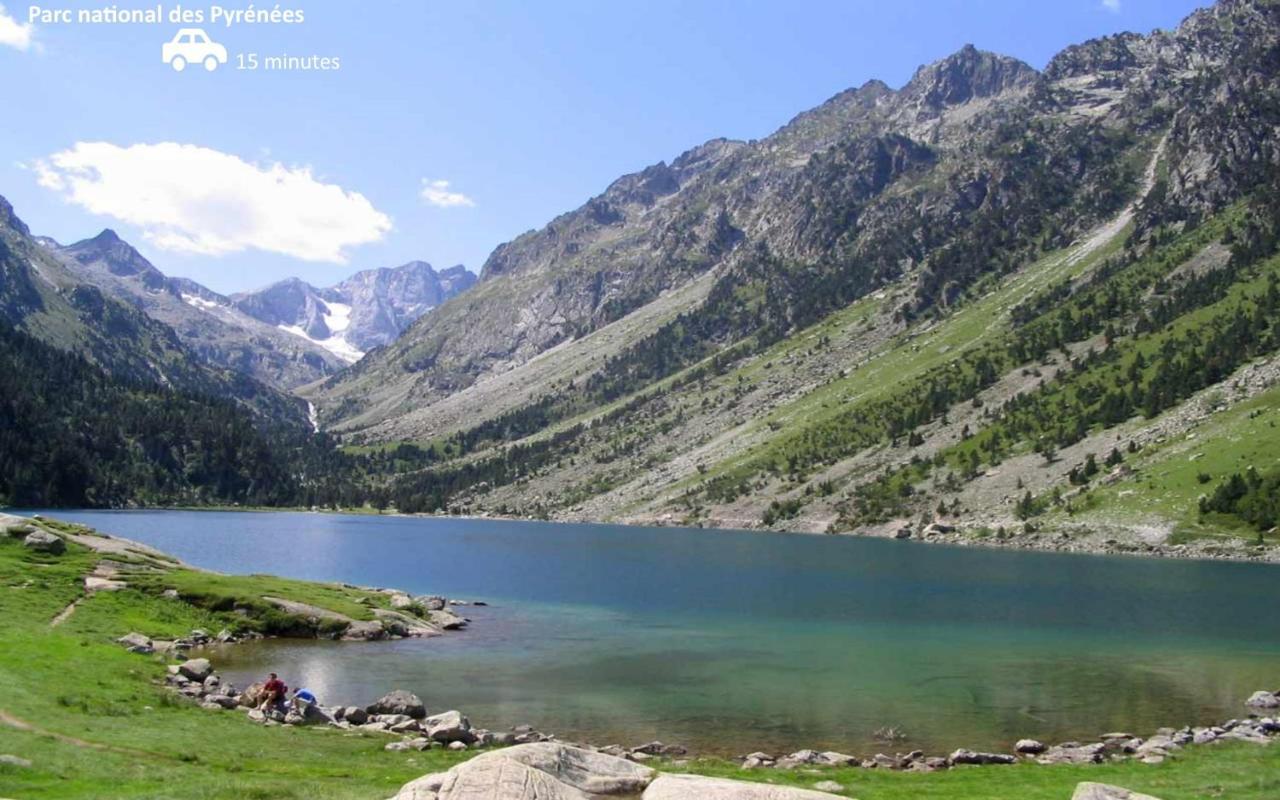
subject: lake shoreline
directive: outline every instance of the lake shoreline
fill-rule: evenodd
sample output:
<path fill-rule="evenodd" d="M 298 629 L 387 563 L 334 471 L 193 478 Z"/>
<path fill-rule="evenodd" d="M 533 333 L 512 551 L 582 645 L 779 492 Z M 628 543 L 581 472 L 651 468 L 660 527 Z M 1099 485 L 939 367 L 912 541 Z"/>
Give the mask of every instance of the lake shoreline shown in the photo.
<path fill-rule="evenodd" d="M 1214 539 L 1196 539 L 1180 544 L 1111 538 L 1118 531 L 1074 524 L 1029 532 L 1008 531 L 1004 533 L 987 531 L 980 535 L 939 523 L 914 527 L 903 521 L 854 531 L 824 532 L 810 530 L 669 524 L 662 520 L 637 519 L 618 521 L 596 521 L 574 518 L 541 519 L 511 515 L 483 514 L 408 513 L 362 508 L 348 509 L 212 505 L 208 506 L 132 506 L 95 509 L 64 509 L 112 512 L 148 511 L 231 512 L 254 514 L 281 513 L 317 514 L 359 517 L 510 522 L 557 525 L 599 525 L 661 530 L 683 530 L 702 533 L 733 533 L 905 541 L 936 546 L 1099 556 L 1115 556 L 1172 560 L 1280 564 L 1280 543 L 1251 544 L 1242 538 Z M 21 513 L 28 510 L 0 507 L 0 513 Z"/>

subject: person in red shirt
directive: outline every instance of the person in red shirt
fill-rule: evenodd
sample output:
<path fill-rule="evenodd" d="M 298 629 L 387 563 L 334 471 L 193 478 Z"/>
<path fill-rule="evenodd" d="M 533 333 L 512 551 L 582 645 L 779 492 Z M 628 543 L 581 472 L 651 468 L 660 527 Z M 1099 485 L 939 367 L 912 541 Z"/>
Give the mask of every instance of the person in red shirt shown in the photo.
<path fill-rule="evenodd" d="M 269 679 L 264 685 L 260 695 L 261 701 L 258 708 L 264 711 L 282 702 L 286 695 L 287 688 L 274 672 L 269 674 Z"/>

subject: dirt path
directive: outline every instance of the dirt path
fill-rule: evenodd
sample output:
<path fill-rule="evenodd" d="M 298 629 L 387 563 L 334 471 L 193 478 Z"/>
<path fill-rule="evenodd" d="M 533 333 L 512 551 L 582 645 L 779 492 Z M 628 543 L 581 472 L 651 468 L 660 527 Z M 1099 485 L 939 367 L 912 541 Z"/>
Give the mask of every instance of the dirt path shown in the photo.
<path fill-rule="evenodd" d="M 75 611 L 80 598 L 72 602 L 51 620 L 50 627 L 57 627 L 65 622 Z"/>
<path fill-rule="evenodd" d="M 137 757 L 144 757 L 168 759 L 171 758 L 159 753 L 93 742 L 40 728 L 27 721 L 13 715 L 0 708 L 0 723 L 17 730 L 51 738 L 61 743 L 87 749 L 117 753 Z"/>

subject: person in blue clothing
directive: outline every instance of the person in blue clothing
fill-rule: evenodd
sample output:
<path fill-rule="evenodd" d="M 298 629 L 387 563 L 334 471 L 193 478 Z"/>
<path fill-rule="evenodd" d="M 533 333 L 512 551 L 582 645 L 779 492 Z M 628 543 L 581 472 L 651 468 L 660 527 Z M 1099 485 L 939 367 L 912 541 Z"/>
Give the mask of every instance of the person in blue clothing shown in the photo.
<path fill-rule="evenodd" d="M 315 695 L 305 688 L 298 688 L 294 690 L 292 701 L 292 707 L 295 712 L 301 715 L 305 714 L 308 707 L 316 705 L 318 701 Z"/>

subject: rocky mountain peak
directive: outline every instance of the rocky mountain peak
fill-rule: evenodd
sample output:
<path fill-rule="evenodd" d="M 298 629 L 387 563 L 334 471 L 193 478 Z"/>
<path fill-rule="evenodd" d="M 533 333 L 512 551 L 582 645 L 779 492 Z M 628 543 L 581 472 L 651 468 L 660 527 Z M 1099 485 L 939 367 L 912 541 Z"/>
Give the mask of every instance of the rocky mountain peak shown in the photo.
<path fill-rule="evenodd" d="M 138 279 L 151 290 L 160 291 L 167 285 L 167 278 L 132 246 L 120 238 L 114 230 L 107 228 L 94 237 L 74 243 L 63 249 L 64 254 L 73 258 L 81 264 L 93 268 L 103 269 L 118 277 Z"/>
<path fill-rule="evenodd" d="M 29 235 L 29 230 L 23 221 L 17 217 L 12 206 L 6 198 L 0 195 L 0 226 L 12 229 L 23 235 Z"/>
<path fill-rule="evenodd" d="M 920 67 L 901 92 L 905 97 L 916 99 L 920 105 L 935 109 L 964 104 L 974 99 L 990 97 L 1031 84 L 1039 74 L 1034 68 L 1017 59 L 978 49 L 973 44 L 967 44 L 957 52 L 939 61 Z"/>

